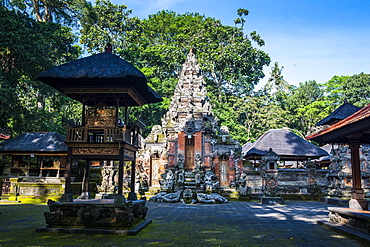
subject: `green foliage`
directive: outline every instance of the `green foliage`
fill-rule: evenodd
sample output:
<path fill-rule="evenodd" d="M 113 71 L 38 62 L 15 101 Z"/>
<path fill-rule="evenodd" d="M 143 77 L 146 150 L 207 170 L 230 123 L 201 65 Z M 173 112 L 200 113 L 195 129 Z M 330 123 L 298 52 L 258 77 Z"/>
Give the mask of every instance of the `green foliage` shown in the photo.
<path fill-rule="evenodd" d="M 229 128 L 231 135 L 242 143 L 253 141 L 269 129 L 288 127 L 304 135 L 310 127 L 328 115 L 346 100 L 350 103 L 362 107 L 370 103 L 370 75 L 363 73 L 351 76 L 335 76 L 325 84 L 318 84 L 315 80 L 301 83 L 296 87 L 289 85 L 283 78 L 282 68 L 276 61 L 271 71 L 268 83 L 264 89 L 253 93 L 254 87 L 264 75 L 262 69 L 271 62 L 269 56 L 259 48 L 265 44 L 263 39 L 254 31 L 247 35 L 242 31 L 249 11 L 244 9 L 237 10 L 233 27 L 224 25 L 218 20 L 195 13 L 178 14 L 174 12 L 163 10 L 143 20 L 130 16 L 132 12 L 126 5 L 116 5 L 107 0 L 97 0 L 94 6 L 85 0 L 63 1 L 46 0 L 42 1 L 20 0 L 12 0 L 0 7 L 0 21 L 7 24 L 0 26 L 0 128 L 11 128 L 17 134 L 28 131 L 58 131 L 64 134 L 62 118 L 77 118 L 82 107 L 48 86 L 34 79 L 38 74 L 54 66 L 76 59 L 81 54 L 81 49 L 74 45 L 77 40 L 69 28 L 53 22 L 69 25 L 80 23 L 81 43 L 85 45 L 90 53 L 102 52 L 108 42 L 112 43 L 115 52 L 139 68 L 147 76 L 149 85 L 163 97 L 163 102 L 130 109 L 130 116 L 134 119 L 141 118 L 148 126 L 147 133 L 154 124 L 159 124 L 169 105 L 178 79 L 178 74 L 186 56 L 191 50 L 195 53 L 203 73 L 213 110 L 221 125 L 225 125 Z M 11 11 L 3 6 L 24 11 L 23 12 Z M 36 19 L 29 18 L 24 12 L 32 14 Z"/>
<path fill-rule="evenodd" d="M 264 45 L 263 40 L 254 32 L 250 38 L 243 33 L 244 17 L 249 14 L 247 10 L 239 9 L 237 13 L 238 17 L 235 21 L 235 27 L 225 26 L 218 20 L 195 13 L 178 14 L 171 11 L 161 11 L 141 21 L 136 18 L 129 17 L 131 11 L 124 5 L 115 5 L 107 1 L 97 1 L 94 7 L 95 16 L 92 20 L 87 18 L 82 22 L 81 41 L 87 46 L 89 51 L 97 52 L 101 50 L 107 42 L 111 42 L 114 48 L 114 52 L 119 54 L 126 60 L 132 63 L 144 72 L 149 81 L 149 85 L 164 98 L 164 103 L 132 110 L 131 114 L 143 118 L 146 123 L 151 126 L 160 123 L 160 118 L 168 107 L 178 79 L 178 74 L 187 54 L 191 50 L 195 52 L 199 63 L 202 67 L 207 86 L 216 112 L 218 107 L 217 101 L 226 101 L 229 94 L 240 97 L 250 94 L 253 88 L 264 75 L 262 71 L 263 67 L 269 64 L 269 56 L 265 53 L 252 45 L 253 40 L 259 45 Z M 232 120 L 221 117 L 222 122 Z"/>
<path fill-rule="evenodd" d="M 109 1 L 101 0 L 97 0 L 94 7 L 85 12 L 83 17 L 81 20 L 81 25 L 82 29 L 80 30 L 81 36 L 81 43 L 85 45 L 89 53 L 96 53 L 103 52 L 105 46 L 109 43 L 113 44 L 116 53 L 118 53 L 127 47 L 127 36 L 132 30 L 137 28 L 138 18 L 130 18 L 129 16 L 133 10 L 127 9 L 127 5 L 114 5 Z"/>
<path fill-rule="evenodd" d="M 67 98 L 63 95 L 40 82 L 35 81 L 35 77 L 40 73 L 58 64 L 63 63 L 77 58 L 80 52 L 79 48 L 73 45 L 77 37 L 72 35 L 71 30 L 58 24 L 38 22 L 19 12 L 15 11 L 10 11 L 1 6 L 0 9 L 0 22 L 8 24 L 0 26 L 0 34 L 2 38 L 0 42 L 0 128 L 12 128 L 15 134 L 30 131 L 61 131 L 62 126 L 61 121 L 61 117 L 64 113 L 68 115 L 71 111 L 63 112 L 63 109 L 68 108 L 70 104 Z"/>
<path fill-rule="evenodd" d="M 269 94 L 264 91 L 258 91 L 252 95 L 242 98 L 234 96 L 229 96 L 225 103 L 216 103 L 219 110 L 214 111 L 216 116 L 220 119 L 224 119 L 222 125 L 227 125 L 233 137 L 243 143 L 254 141 L 265 132 L 271 129 L 283 128 L 289 125 L 286 116 L 289 113 L 280 107 L 276 102 L 272 100 Z"/>
<path fill-rule="evenodd" d="M 44 0 L 40 1 L 30 0 L 11 0 L 9 5 L 18 9 L 24 12 L 30 13 L 34 16 L 37 21 L 42 22 L 54 22 L 69 26 L 77 26 L 79 19 L 83 16 L 87 16 L 90 11 L 91 7 L 91 3 L 84 0 Z"/>
<path fill-rule="evenodd" d="M 370 102 L 370 89 L 369 85 L 370 81 L 370 76 L 369 74 L 359 73 L 361 74 L 350 76 L 342 85 L 342 86 L 345 96 L 349 103 L 351 103 L 358 106 L 363 107 L 369 104 Z"/>

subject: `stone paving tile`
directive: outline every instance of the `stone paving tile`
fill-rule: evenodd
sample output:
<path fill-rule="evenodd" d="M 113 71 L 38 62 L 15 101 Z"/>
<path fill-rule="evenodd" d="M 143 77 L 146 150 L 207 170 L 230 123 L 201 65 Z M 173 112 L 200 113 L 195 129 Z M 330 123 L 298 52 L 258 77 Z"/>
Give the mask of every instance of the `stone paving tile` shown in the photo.
<path fill-rule="evenodd" d="M 168 204 L 148 202 L 149 209 L 147 218 L 152 219 L 155 224 L 167 227 L 167 232 L 161 232 L 162 237 L 171 237 L 171 243 L 165 246 L 361 246 L 357 241 L 340 235 L 316 224 L 316 221 L 320 219 L 327 219 L 327 205 L 316 202 L 287 202 L 287 205 L 268 206 L 253 202 L 230 202 L 226 204 L 216 205 L 210 205 L 198 204 L 194 205 L 174 204 Z M 155 226 L 149 230 L 153 234 L 157 231 Z M 145 238 L 150 236 L 145 236 L 148 232 L 138 233 Z"/>
<path fill-rule="evenodd" d="M 74 234 L 34 233 L 35 229 L 45 224 L 41 214 L 47 209 L 46 205 L 27 205 L 1 206 L 2 216 L 10 214 L 10 222 L 4 222 L 4 217 L 0 217 L 0 246 L 24 246 L 18 239 L 27 238 L 30 243 L 29 246 L 155 246 L 184 246 L 188 247 L 203 246 L 225 247 L 230 246 L 308 246 L 331 246 L 336 247 L 347 246 L 361 246 L 357 241 L 341 235 L 315 223 L 319 220 L 324 220 L 328 218 L 327 205 L 316 202 L 292 202 L 288 201 L 286 205 L 268 206 L 253 202 L 231 202 L 219 205 L 208 205 L 200 204 L 192 205 L 146 202 L 149 208 L 147 218 L 154 222 L 134 236 L 119 236 L 88 234 Z M 17 216 L 17 209 L 28 213 L 21 218 Z"/>

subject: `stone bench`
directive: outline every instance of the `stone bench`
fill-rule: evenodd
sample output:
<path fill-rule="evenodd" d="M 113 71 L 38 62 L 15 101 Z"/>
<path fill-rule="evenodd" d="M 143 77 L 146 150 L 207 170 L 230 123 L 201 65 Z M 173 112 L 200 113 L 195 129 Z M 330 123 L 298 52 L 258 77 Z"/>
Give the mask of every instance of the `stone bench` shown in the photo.
<path fill-rule="evenodd" d="M 345 224 L 349 226 L 353 227 L 366 233 L 370 234 L 370 211 L 362 210 L 354 210 L 347 208 L 332 207 L 328 207 L 329 213 L 329 219 L 334 222 L 339 223 Z"/>

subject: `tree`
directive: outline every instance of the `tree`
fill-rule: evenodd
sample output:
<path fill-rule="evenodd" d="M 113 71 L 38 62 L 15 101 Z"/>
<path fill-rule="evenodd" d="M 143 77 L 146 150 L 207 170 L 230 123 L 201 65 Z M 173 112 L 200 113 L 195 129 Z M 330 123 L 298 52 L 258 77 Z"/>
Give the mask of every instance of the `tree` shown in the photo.
<path fill-rule="evenodd" d="M 271 95 L 275 96 L 280 93 L 285 93 L 289 91 L 290 86 L 287 81 L 283 79 L 282 71 L 284 67 L 279 68 L 279 66 L 278 62 L 275 62 L 270 73 L 270 77 L 267 82 L 265 86 L 265 90 L 267 90 Z"/>
<path fill-rule="evenodd" d="M 91 3 L 84 0 L 25 0 L 11 0 L 9 5 L 16 7 L 20 10 L 28 12 L 35 16 L 35 19 L 40 22 L 54 22 L 66 25 L 77 25 L 79 19 L 83 16 L 88 16 L 91 11 Z"/>
<path fill-rule="evenodd" d="M 127 47 L 127 36 L 130 31 L 138 28 L 137 25 L 140 19 L 128 17 L 132 13 L 132 9 L 127 9 L 127 5 L 117 5 L 113 4 L 109 1 L 103 0 L 97 0 L 94 7 L 89 12 L 85 12 L 85 16 L 81 19 L 81 43 L 87 47 L 88 52 L 93 53 L 103 52 L 107 43 L 113 44 L 116 53 L 119 53 Z"/>
<path fill-rule="evenodd" d="M 330 101 L 325 97 L 323 85 L 318 84 L 315 80 L 311 80 L 299 84 L 299 87 L 293 87 L 291 91 L 287 96 L 285 101 L 282 102 L 283 108 L 289 112 L 289 122 L 290 120 L 289 128 L 297 130 L 302 133 L 307 133 L 309 127 L 315 125 L 319 121 L 328 115 L 332 111 L 334 107 L 331 101 Z"/>
<path fill-rule="evenodd" d="M 162 103 L 140 109 L 133 109 L 132 113 L 143 118 L 152 125 L 160 122 L 160 117 L 168 107 L 176 85 L 179 71 L 187 53 L 192 49 L 196 55 L 199 63 L 203 70 L 211 100 L 217 112 L 217 106 L 215 102 L 227 102 L 229 96 L 243 97 L 250 94 L 254 86 L 264 75 L 262 70 L 264 66 L 269 64 L 269 56 L 264 52 L 253 46 L 253 40 L 259 47 L 265 43 L 255 31 L 249 35 L 244 34 L 242 28 L 245 22 L 244 17 L 248 14 L 247 10 L 240 9 L 237 13 L 238 17 L 235 21 L 235 27 L 225 26 L 218 20 L 195 13 L 178 14 L 171 11 L 161 11 L 141 21 L 137 19 L 128 17 L 131 12 L 125 5 L 113 5 L 108 2 L 98 1 L 95 7 L 97 18 L 93 25 L 82 23 L 82 42 L 87 45 L 91 51 L 100 51 L 102 46 L 101 40 L 112 42 L 116 53 L 120 54 L 124 59 L 132 63 L 145 73 L 152 88 L 161 94 L 164 99 Z M 105 10 L 108 5 L 112 11 L 107 14 Z M 157 119 L 146 119 L 147 116 L 157 116 Z M 110 32 L 108 27 L 113 27 L 114 31 Z"/>
<path fill-rule="evenodd" d="M 342 86 L 345 96 L 349 103 L 351 103 L 360 107 L 364 107 L 370 103 L 370 89 L 369 85 L 370 81 L 370 75 L 368 74 L 361 73 L 359 74 L 348 77 L 342 85 Z"/>
<path fill-rule="evenodd" d="M 64 106 L 69 104 L 65 96 L 41 82 L 35 81 L 35 77 L 43 71 L 52 67 L 57 64 L 63 63 L 77 58 L 80 53 L 80 49 L 72 44 L 75 42 L 76 37 L 72 35 L 71 30 L 58 24 L 38 22 L 19 12 L 15 11 L 11 11 L 0 5 L 0 21 L 8 24 L 0 26 L 0 34 L 2 38 L 0 44 L 0 128 L 12 128 L 15 134 L 27 131 L 37 131 L 57 130 L 61 131 L 61 115 L 71 113 Z M 66 109 L 64 113 L 62 109 Z"/>

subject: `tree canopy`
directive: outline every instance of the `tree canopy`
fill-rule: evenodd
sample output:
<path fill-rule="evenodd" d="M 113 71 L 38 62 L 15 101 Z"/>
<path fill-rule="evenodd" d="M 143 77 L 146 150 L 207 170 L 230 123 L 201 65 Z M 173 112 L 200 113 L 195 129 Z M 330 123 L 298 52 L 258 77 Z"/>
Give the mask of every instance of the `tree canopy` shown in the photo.
<path fill-rule="evenodd" d="M 302 82 L 296 86 L 292 86 L 283 78 L 283 68 L 277 61 L 272 68 L 267 85 L 256 92 L 253 87 L 264 77 L 263 68 L 270 64 L 270 56 L 262 50 L 265 43 L 256 31 L 247 34 L 243 31 L 250 11 L 243 9 L 236 10 L 234 26 L 223 25 L 220 20 L 195 13 L 179 14 L 165 9 L 142 20 L 131 16 L 132 12 L 126 5 L 114 4 L 107 0 L 97 0 L 93 5 L 85 0 L 70 1 L 44 0 L 40 1 L 22 0 L 9 0 L 0 7 L 0 21 L 7 24 L 0 27 L 0 116 L 0 128 L 12 129 L 16 135 L 28 131 L 58 131 L 64 134 L 62 118 L 76 118 L 81 110 L 81 106 L 48 86 L 35 80 L 36 75 L 54 66 L 76 59 L 81 55 L 82 45 L 90 53 L 101 53 L 108 42 L 113 44 L 114 52 L 140 69 L 147 76 L 150 86 L 164 98 L 164 102 L 131 109 L 131 118 L 139 117 L 149 125 L 148 130 L 152 125 L 159 124 L 171 101 L 178 79 L 178 74 L 185 59 L 190 50 L 195 53 L 203 72 L 214 113 L 222 125 L 228 126 L 231 135 L 242 143 L 255 140 L 266 131 L 272 128 L 288 127 L 304 135 L 310 127 L 329 114 L 346 100 L 350 103 L 362 107 L 370 103 L 369 74 L 361 73 L 356 75 L 336 76 L 321 85 L 314 80 Z"/>
<path fill-rule="evenodd" d="M 74 45 L 76 38 L 67 27 L 54 23 L 44 23 L 36 21 L 23 13 L 0 6 L 0 23 L 8 23 L 0 26 L 0 62 L 1 66 L 0 75 L 0 128 L 10 128 L 16 133 L 21 133 L 27 131 L 55 130 L 62 128 L 59 114 L 64 114 L 58 110 L 68 107 L 68 101 L 66 97 L 48 87 L 42 83 L 35 81 L 35 77 L 41 72 L 54 66 L 77 58 L 80 53 L 80 48 Z"/>

